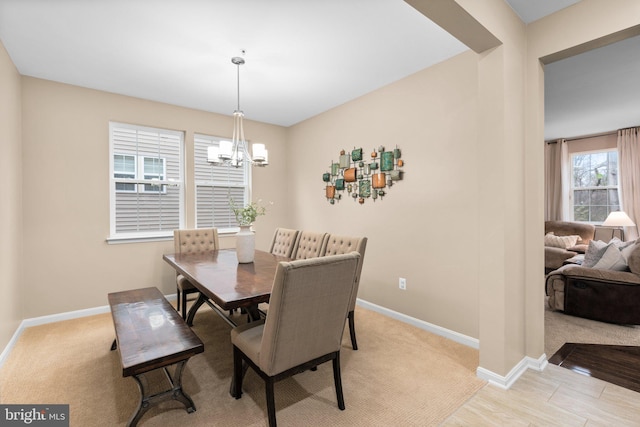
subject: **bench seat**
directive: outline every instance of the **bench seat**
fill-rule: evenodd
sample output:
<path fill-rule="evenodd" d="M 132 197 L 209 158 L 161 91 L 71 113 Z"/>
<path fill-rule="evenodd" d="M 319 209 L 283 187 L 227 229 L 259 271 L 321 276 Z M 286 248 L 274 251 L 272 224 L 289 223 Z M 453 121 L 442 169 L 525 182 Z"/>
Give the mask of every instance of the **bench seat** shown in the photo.
<path fill-rule="evenodd" d="M 112 315 L 116 337 L 112 350 L 119 349 L 123 377 L 132 376 L 138 384 L 141 396 L 138 408 L 131 417 L 128 426 L 135 426 L 142 416 L 152 405 L 161 401 L 173 399 L 182 402 L 189 413 L 196 411 L 192 400 L 182 389 L 181 379 L 184 367 L 189 358 L 204 351 L 205 346 L 156 287 L 143 288 L 107 294 Z M 171 387 L 166 391 L 152 395 L 147 394 L 147 382 L 144 376 L 148 371 L 163 368 Z M 171 365 L 177 365 L 172 376 L 166 368 Z"/>

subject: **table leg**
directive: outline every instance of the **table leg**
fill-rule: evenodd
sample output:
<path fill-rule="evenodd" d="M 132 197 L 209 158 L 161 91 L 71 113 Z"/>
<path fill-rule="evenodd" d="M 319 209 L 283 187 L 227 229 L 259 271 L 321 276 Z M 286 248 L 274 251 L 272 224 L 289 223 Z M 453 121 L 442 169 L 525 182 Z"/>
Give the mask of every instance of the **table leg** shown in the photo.
<path fill-rule="evenodd" d="M 248 321 L 250 322 L 257 321 L 261 319 L 261 313 L 259 309 L 257 304 L 246 307 L 246 309 L 248 316 Z"/>
<path fill-rule="evenodd" d="M 199 308 L 207 301 L 207 297 L 205 297 L 202 293 L 198 293 L 198 298 L 194 304 L 193 304 L 189 310 L 187 318 L 187 322 L 186 322 L 188 326 L 193 326 L 193 320 L 196 313 Z"/>

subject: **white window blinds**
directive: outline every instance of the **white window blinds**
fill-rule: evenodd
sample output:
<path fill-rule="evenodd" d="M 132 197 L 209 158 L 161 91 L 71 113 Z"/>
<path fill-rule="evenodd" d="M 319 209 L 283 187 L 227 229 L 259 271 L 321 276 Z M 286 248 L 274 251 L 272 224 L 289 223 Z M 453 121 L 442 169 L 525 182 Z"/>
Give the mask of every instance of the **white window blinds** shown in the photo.
<path fill-rule="evenodd" d="M 218 146 L 221 138 L 195 134 L 194 139 L 194 174 L 196 190 L 196 226 L 200 228 L 215 227 L 219 229 L 226 229 L 238 227 L 234 214 L 230 207 L 229 200 L 233 199 L 237 205 L 245 205 L 249 199 L 250 167 L 246 164 L 237 168 L 227 165 L 221 165 L 215 166 L 207 162 L 207 147 L 212 146 Z"/>
<path fill-rule="evenodd" d="M 116 123 L 110 123 L 110 174 L 111 238 L 128 237 L 139 237 L 168 236 L 183 223 L 183 184 L 182 157 L 184 136 L 182 132 Z"/>

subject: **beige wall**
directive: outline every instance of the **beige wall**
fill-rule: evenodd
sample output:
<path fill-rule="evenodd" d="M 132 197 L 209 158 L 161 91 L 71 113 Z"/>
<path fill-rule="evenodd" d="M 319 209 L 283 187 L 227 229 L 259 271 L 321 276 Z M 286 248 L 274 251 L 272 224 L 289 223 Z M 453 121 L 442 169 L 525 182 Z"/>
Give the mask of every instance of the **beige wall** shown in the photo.
<path fill-rule="evenodd" d="M 477 257 L 469 249 L 477 247 L 483 237 L 474 223 L 478 215 L 476 182 L 480 166 L 477 161 L 477 62 L 475 53 L 467 52 L 292 127 L 289 134 L 291 183 L 295 204 L 293 211 L 296 227 L 352 235 L 363 235 L 369 238 L 359 293 L 362 299 L 473 337 L 478 336 L 477 285 L 478 268 Z M 399 147 L 405 160 L 404 179 L 391 187 L 383 200 L 368 200 L 361 206 L 345 193 L 341 201 L 331 206 L 325 199 L 322 175 L 331 163 L 338 160 L 339 151 L 362 147 L 367 154 L 380 145 L 390 148 Z M 407 291 L 398 290 L 398 277 L 407 278 Z"/>
<path fill-rule="evenodd" d="M 113 291 L 157 285 L 165 295 L 175 292 L 175 272 L 161 259 L 162 254 L 174 251 L 172 241 L 118 244 L 107 244 L 105 240 L 109 232 L 109 207 L 108 124 L 110 120 L 185 131 L 187 160 L 192 157 L 194 132 L 228 137 L 232 129 L 231 117 L 213 114 L 31 78 L 23 77 L 23 150 L 24 250 L 25 262 L 22 279 L 22 294 L 31 297 L 22 310 L 25 318 L 107 305 L 106 294 Z M 286 137 L 284 128 L 247 121 L 245 134 L 268 145 L 272 162 L 270 168 L 254 169 L 254 198 L 275 202 L 269 213 L 257 221 L 257 247 L 266 248 L 276 226 L 288 223 L 285 173 L 283 169 Z M 191 208 L 187 213 L 187 226 L 194 226 L 194 212 Z M 188 206 L 193 206 L 193 187 L 187 189 Z M 233 240 L 222 238 L 221 245 L 232 246 Z M 193 174 L 190 160 L 187 175 Z"/>
<path fill-rule="evenodd" d="M 20 76 L 1 42 L 0 45 L 0 175 L 1 189 L 0 201 L 0 269 L 0 295 L 2 295 L 2 310 L 0 310 L 0 350 L 5 348 L 25 314 L 20 310 L 22 298 L 27 298 L 20 288 L 20 269 L 22 261 L 22 212 L 21 189 L 22 157 L 21 130 L 21 101 Z"/>

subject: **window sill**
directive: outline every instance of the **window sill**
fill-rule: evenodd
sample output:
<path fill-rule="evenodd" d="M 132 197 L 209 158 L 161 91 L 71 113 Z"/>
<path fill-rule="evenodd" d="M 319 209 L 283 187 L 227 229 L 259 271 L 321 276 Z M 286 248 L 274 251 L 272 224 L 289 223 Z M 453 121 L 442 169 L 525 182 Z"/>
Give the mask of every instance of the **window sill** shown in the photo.
<path fill-rule="evenodd" d="M 168 241 L 173 240 L 173 234 L 169 235 L 147 236 L 124 236 L 110 237 L 106 239 L 106 242 L 111 245 L 112 244 L 141 243 L 162 241 Z"/>

